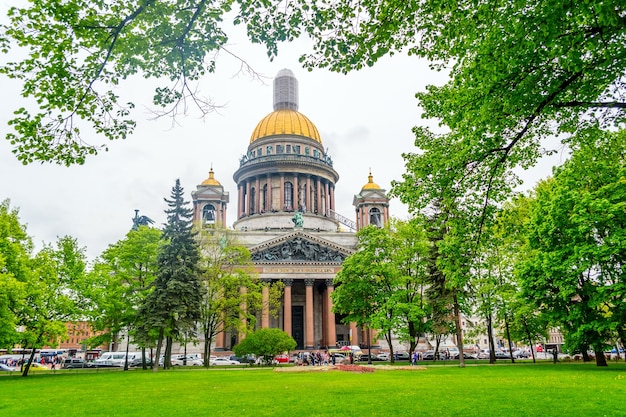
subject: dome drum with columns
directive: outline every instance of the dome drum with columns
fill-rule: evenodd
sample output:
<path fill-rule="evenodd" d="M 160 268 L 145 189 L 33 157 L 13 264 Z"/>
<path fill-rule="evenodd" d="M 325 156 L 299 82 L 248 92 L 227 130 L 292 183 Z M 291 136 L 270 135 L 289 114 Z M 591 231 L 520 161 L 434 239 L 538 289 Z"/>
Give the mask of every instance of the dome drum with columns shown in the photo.
<path fill-rule="evenodd" d="M 324 149 L 319 131 L 309 119 L 298 111 L 298 83 L 291 70 L 281 70 L 274 81 L 274 111 L 262 119 L 253 131 L 248 147 L 233 178 L 237 186 L 237 218 L 233 225 L 234 238 L 250 250 L 251 258 L 260 279 L 270 282 L 279 280 L 285 284 L 282 305 L 276 317 L 271 317 L 265 307 L 257 319 L 257 327 L 274 327 L 282 329 L 296 340 L 298 349 L 309 349 L 346 344 L 354 345 L 363 344 L 367 339 L 365 329 L 360 329 L 354 323 L 347 325 L 333 312 L 331 295 L 334 289 L 334 279 L 345 259 L 356 250 L 356 230 L 373 223 L 381 227 L 389 219 L 388 200 L 384 190 L 374 183 L 370 172 L 369 181 L 354 199 L 357 215 L 356 222 L 335 213 L 335 185 L 339 178 L 330 157 Z M 213 216 L 223 225 L 227 224 L 224 213 L 229 198 L 211 170 L 209 176 L 193 194 L 195 218 L 202 227 L 212 227 L 210 208 L 214 208 Z M 223 333 L 217 336 L 215 350 L 229 350 L 241 335 Z M 354 231 L 347 231 L 341 228 L 341 223 Z"/>

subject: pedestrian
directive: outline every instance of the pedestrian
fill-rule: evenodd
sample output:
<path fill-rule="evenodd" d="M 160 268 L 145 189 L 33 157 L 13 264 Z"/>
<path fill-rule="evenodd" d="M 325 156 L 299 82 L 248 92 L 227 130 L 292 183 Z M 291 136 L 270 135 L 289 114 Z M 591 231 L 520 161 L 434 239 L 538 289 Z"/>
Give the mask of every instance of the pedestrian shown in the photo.
<path fill-rule="evenodd" d="M 418 356 L 417 352 L 414 352 L 412 356 L 412 360 L 411 365 L 413 366 L 417 365 L 418 357 Z"/>
<path fill-rule="evenodd" d="M 552 352 L 553 354 L 553 362 L 555 365 L 558 361 L 558 353 L 556 347 L 555 350 L 554 348 Z"/>

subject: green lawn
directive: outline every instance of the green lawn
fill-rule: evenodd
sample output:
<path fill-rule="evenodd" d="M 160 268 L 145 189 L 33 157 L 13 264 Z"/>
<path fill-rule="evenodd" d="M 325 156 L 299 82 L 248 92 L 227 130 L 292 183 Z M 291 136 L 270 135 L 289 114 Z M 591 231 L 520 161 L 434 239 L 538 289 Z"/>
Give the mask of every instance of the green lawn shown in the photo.
<path fill-rule="evenodd" d="M 27 377 L 0 375 L 0 417 L 99 416 L 289 416 L 507 416 L 626 416 L 626 363 L 612 364 L 606 368 L 598 368 L 593 364 L 549 364 L 483 365 L 460 368 L 453 366 L 431 366 L 418 370 L 378 370 L 372 373 L 357 373 L 337 371 L 317 372 L 275 372 L 270 369 L 207 370 L 201 369 L 178 369 L 170 371 L 78 371 L 34 374 Z"/>

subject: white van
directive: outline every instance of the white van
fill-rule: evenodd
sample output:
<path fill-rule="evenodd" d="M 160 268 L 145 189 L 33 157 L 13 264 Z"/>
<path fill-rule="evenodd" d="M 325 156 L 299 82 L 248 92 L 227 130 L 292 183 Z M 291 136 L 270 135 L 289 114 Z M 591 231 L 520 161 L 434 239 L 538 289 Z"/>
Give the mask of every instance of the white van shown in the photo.
<path fill-rule="evenodd" d="M 126 352 L 104 352 L 99 358 L 94 361 L 94 366 L 99 367 L 124 367 L 126 360 Z M 128 352 L 128 362 L 129 364 L 134 360 L 132 359 L 141 358 L 141 352 Z"/>

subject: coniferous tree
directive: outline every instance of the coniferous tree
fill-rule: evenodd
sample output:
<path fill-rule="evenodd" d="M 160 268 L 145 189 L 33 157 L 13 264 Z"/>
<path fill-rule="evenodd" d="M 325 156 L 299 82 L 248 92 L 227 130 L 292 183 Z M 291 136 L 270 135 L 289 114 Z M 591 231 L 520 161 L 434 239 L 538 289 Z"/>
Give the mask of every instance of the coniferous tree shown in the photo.
<path fill-rule="evenodd" d="M 184 191 L 177 179 L 171 193 L 171 199 L 164 199 L 170 208 L 164 211 L 167 215 L 167 223 L 163 230 L 164 243 L 157 257 L 158 269 L 157 276 L 154 282 L 154 291 L 150 293 L 140 311 L 140 332 L 153 336 L 157 341 L 156 357 L 152 369 L 157 370 L 163 339 L 167 340 L 163 366 L 169 367 L 173 340 L 184 338 L 193 331 L 200 317 L 202 294 L 202 288 L 199 276 L 199 250 L 192 227 L 192 209 L 186 206 L 190 203 L 184 200 Z"/>

